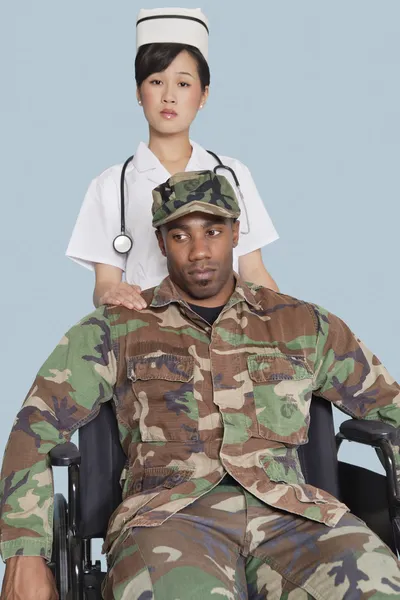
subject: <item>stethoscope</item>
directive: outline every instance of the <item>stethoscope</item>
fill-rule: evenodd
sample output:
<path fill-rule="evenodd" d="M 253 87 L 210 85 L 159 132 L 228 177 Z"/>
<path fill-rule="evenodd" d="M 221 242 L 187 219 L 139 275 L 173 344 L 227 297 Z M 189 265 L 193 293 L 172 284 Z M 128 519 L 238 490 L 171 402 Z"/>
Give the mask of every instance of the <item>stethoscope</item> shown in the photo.
<path fill-rule="evenodd" d="M 120 254 L 126 254 L 131 250 L 133 243 L 132 238 L 126 233 L 125 222 L 125 173 L 129 164 L 133 159 L 135 155 L 132 155 L 124 162 L 121 173 L 120 182 L 120 198 L 121 220 L 121 231 L 119 235 L 117 235 L 113 242 L 113 246 L 116 252 Z M 218 163 L 213 170 L 215 174 L 219 170 L 224 169 L 229 171 L 233 179 L 244 208 L 246 217 L 247 227 L 247 231 L 240 231 L 241 234 L 246 235 L 250 233 L 250 226 L 247 209 L 241 189 L 239 181 L 234 171 L 231 167 L 224 165 L 218 155 L 211 151 L 207 150 L 207 151 Z"/>

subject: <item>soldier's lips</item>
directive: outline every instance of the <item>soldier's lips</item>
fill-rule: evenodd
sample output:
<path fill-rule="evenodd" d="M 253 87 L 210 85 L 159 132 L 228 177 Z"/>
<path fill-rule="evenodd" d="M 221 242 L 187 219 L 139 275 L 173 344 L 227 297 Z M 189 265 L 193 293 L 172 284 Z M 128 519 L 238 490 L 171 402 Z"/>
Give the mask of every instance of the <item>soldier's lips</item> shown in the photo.
<path fill-rule="evenodd" d="M 211 278 L 213 273 L 215 272 L 215 269 L 197 269 L 190 271 L 188 274 L 193 278 L 198 281 L 201 281 L 206 280 Z"/>

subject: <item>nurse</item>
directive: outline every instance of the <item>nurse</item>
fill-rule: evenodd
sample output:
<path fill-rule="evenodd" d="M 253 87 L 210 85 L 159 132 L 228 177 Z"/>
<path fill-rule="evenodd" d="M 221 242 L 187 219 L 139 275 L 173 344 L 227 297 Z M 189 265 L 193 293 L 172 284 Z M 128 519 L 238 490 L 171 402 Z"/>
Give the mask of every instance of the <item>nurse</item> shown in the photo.
<path fill-rule="evenodd" d="M 151 224 L 152 189 L 177 172 L 214 169 L 218 164 L 218 159 L 235 173 L 240 186 L 239 198 L 241 206 L 241 235 L 234 257 L 234 268 L 243 279 L 277 290 L 277 286 L 262 262 L 261 248 L 277 239 L 278 235 L 260 197 L 248 168 L 236 159 L 223 156 L 213 156 L 205 149 L 190 139 L 190 127 L 199 110 L 204 109 L 209 95 L 210 73 L 208 63 L 208 21 L 200 9 L 166 8 L 140 11 L 137 20 L 137 52 L 135 64 L 138 103 L 142 108 L 149 127 L 149 140 L 147 144 L 141 142 L 126 169 L 124 179 L 126 232 L 132 240 L 132 246 L 128 254 L 120 254 L 114 249 L 113 241 L 121 231 L 121 200 L 120 187 L 122 164 L 110 167 L 92 181 L 88 189 L 70 240 L 66 254 L 76 262 L 95 271 L 94 304 L 119 304 L 138 309 L 146 307 L 139 291 L 159 284 L 167 274 L 166 259 L 161 256 Z M 238 192 L 232 175 L 228 169 L 217 171 L 226 176 Z"/>

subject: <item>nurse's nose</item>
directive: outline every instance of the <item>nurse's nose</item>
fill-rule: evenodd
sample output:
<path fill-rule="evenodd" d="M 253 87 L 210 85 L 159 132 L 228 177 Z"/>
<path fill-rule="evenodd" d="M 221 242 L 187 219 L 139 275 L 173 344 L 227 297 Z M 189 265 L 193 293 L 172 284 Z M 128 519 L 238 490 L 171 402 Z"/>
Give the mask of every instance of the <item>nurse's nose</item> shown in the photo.
<path fill-rule="evenodd" d="M 162 99 L 163 103 L 168 104 L 175 104 L 176 102 L 176 97 L 173 91 L 172 86 L 168 85 L 167 84 L 164 88 L 164 93 Z"/>

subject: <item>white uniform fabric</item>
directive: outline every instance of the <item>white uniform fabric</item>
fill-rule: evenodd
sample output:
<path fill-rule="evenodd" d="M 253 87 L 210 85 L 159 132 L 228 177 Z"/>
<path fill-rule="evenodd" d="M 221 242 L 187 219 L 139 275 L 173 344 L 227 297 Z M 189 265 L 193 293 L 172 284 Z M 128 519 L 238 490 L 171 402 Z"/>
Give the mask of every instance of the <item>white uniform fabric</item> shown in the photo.
<path fill-rule="evenodd" d="M 137 17 L 136 40 L 136 45 L 137 49 L 144 44 L 155 43 L 171 42 L 175 43 L 188 44 L 198 48 L 202 53 L 207 61 L 208 55 L 208 19 L 200 9 L 176 8 L 164 8 L 160 9 L 141 9 Z"/>
<path fill-rule="evenodd" d="M 152 190 L 169 178 L 170 174 L 148 147 L 142 141 L 125 173 L 126 232 L 132 237 L 133 245 L 129 255 L 120 255 L 113 249 L 113 240 L 120 232 L 120 180 L 122 164 L 110 167 L 91 182 L 76 222 L 67 250 L 66 255 L 78 263 L 93 270 L 95 262 L 116 266 L 125 272 L 126 282 L 140 286 L 144 289 L 158 285 L 167 274 L 166 260 L 159 250 L 152 222 Z M 238 198 L 241 210 L 240 223 L 241 232 L 251 231 L 247 234 L 241 233 L 238 246 L 234 251 L 234 269 L 238 272 L 238 258 L 275 241 L 279 237 L 260 197 L 252 177 L 248 168 L 236 159 L 220 156 L 223 164 L 233 168 L 239 181 L 247 209 L 248 223 L 242 201 Z M 216 166 L 216 161 L 206 150 L 196 143 L 191 142 L 193 150 L 185 171 L 210 170 Z M 237 190 L 230 172 L 222 169 L 219 173 L 227 177 L 235 190 Z"/>

